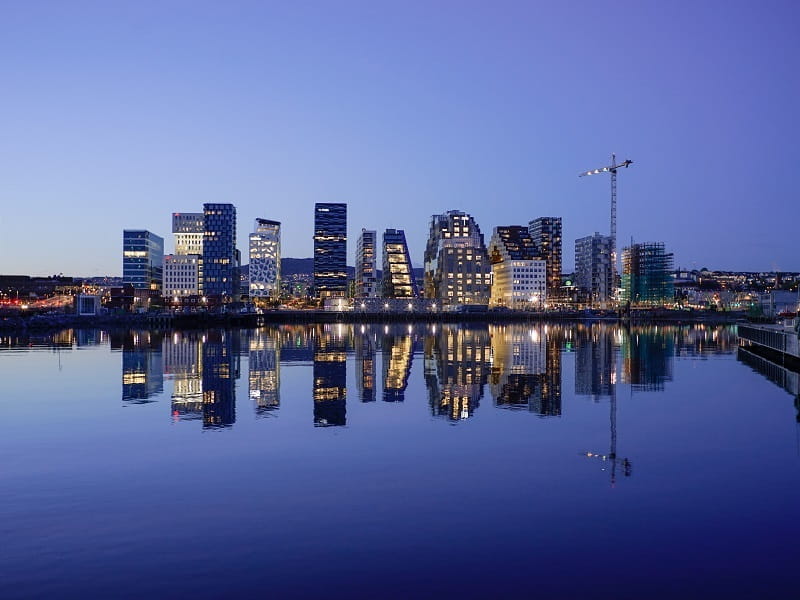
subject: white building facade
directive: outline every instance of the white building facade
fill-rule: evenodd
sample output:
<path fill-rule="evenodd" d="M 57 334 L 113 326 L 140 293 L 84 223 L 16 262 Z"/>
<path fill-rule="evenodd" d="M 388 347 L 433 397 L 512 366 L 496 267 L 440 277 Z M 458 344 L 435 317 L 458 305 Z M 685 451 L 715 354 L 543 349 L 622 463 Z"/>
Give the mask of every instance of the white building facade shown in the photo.
<path fill-rule="evenodd" d="M 537 310 L 545 307 L 547 299 L 547 282 L 546 261 L 537 256 L 533 241 L 526 227 L 518 226 L 494 227 L 488 250 L 492 273 L 492 283 L 490 299 L 490 307 L 503 307 L 515 310 Z"/>
<path fill-rule="evenodd" d="M 165 256 L 164 265 L 164 273 L 163 296 L 177 298 L 200 295 L 201 289 L 199 274 L 202 256 L 197 254 L 182 255 L 174 254 Z"/>

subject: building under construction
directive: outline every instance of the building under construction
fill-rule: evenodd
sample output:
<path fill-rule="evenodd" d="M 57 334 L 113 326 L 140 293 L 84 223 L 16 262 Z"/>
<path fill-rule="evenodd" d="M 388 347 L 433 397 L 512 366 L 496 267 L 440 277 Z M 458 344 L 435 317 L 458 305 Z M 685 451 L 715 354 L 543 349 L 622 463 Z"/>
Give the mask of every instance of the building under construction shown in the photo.
<path fill-rule="evenodd" d="M 622 256 L 622 301 L 637 305 L 657 306 L 672 301 L 674 294 L 671 272 L 673 268 L 673 254 L 665 252 L 665 247 L 663 243 L 653 243 L 645 242 L 632 245 L 623 249 Z"/>

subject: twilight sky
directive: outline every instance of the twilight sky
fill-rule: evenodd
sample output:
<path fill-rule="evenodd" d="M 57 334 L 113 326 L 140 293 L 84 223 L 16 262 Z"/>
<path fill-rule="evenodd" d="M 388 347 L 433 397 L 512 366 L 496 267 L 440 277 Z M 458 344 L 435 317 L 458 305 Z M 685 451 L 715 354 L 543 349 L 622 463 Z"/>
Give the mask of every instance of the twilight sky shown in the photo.
<path fill-rule="evenodd" d="M 348 262 L 352 264 L 359 229 L 405 228 L 413 262 L 421 266 L 430 215 L 457 208 L 475 215 L 487 241 L 494 225 L 524 224 L 539 215 L 564 217 L 564 272 L 572 271 L 574 238 L 609 229 L 609 177 L 577 178 L 579 171 L 607 165 L 612 151 L 636 164 L 619 175 L 619 247 L 631 241 L 664 241 L 679 267 L 755 270 L 800 270 L 800 205 L 796 174 L 800 128 L 800 3 L 795 1 L 615 2 L 384 2 L 24 1 L 0 1 L 0 274 L 120 275 L 122 229 L 143 227 L 165 237 L 167 253 L 172 251 L 171 211 L 200 211 L 204 202 L 232 202 L 238 209 L 238 246 L 246 257 L 247 237 L 256 216 L 283 222 L 283 256 L 312 256 L 313 205 L 316 201 L 349 203 Z"/>

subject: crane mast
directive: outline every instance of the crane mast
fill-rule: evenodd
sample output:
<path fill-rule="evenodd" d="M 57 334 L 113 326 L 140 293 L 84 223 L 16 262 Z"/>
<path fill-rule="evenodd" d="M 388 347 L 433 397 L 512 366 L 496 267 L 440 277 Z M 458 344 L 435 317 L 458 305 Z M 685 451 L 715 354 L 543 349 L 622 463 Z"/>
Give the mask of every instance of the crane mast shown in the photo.
<path fill-rule="evenodd" d="M 620 168 L 626 168 L 634 162 L 630 160 L 626 160 L 617 165 L 615 153 L 611 154 L 611 164 L 608 166 L 583 172 L 579 176 L 586 176 L 608 172 L 611 176 L 611 202 L 610 225 L 611 275 L 613 289 L 618 288 L 617 263 L 617 202 L 617 170 Z"/>

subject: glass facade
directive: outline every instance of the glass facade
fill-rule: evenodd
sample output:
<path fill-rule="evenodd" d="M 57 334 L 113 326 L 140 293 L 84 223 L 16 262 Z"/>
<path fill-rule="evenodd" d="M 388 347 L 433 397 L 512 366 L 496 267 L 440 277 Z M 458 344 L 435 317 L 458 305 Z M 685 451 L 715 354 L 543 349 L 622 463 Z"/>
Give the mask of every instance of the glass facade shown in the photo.
<path fill-rule="evenodd" d="M 204 213 L 173 213 L 172 218 L 172 230 L 175 240 L 175 255 L 182 255 L 195 254 L 202 255 L 203 251 L 204 225 Z"/>
<path fill-rule="evenodd" d="M 356 270 L 355 277 L 355 296 L 363 298 L 377 297 L 376 241 L 376 231 L 363 229 L 357 241 L 355 266 Z"/>
<path fill-rule="evenodd" d="M 587 294 L 591 304 L 606 304 L 612 302 L 614 298 L 614 275 L 612 269 L 612 241 L 610 237 L 596 234 L 575 240 L 575 284 Z"/>
<path fill-rule="evenodd" d="M 347 205 L 343 203 L 316 203 L 315 208 L 314 256 L 314 286 L 316 296 L 321 298 L 330 297 L 345 297 L 347 290 L 346 247 L 347 243 Z"/>
<path fill-rule="evenodd" d="M 382 297 L 389 298 L 418 297 L 419 293 L 413 275 L 413 270 L 404 231 L 395 229 L 387 229 L 383 235 L 383 264 Z"/>
<path fill-rule="evenodd" d="M 199 274 L 202 256 L 197 254 L 180 255 L 174 254 L 165 256 L 164 269 L 164 277 L 163 296 L 168 297 L 181 297 L 201 294 Z"/>
<path fill-rule="evenodd" d="M 449 211 L 445 214 L 435 215 L 431 219 L 430 231 L 425 253 L 424 294 L 426 298 L 441 300 L 442 304 L 488 304 L 490 295 L 491 277 L 488 255 L 482 234 L 474 218 L 460 211 Z"/>
<path fill-rule="evenodd" d="M 162 291 L 163 279 L 164 243 L 163 238 L 145 230 L 123 230 L 123 285 L 131 285 L 136 289 L 144 289 L 158 291 Z"/>
<path fill-rule="evenodd" d="M 204 208 L 203 271 L 203 294 L 211 296 L 234 296 L 239 290 L 238 262 L 236 256 L 236 210 L 233 204 L 224 204 L 206 203 Z"/>
<path fill-rule="evenodd" d="M 547 269 L 547 293 L 550 298 L 555 300 L 560 296 L 561 286 L 562 254 L 562 217 L 541 217 L 529 222 L 528 229 L 537 251 L 538 256 L 546 261 Z"/>
<path fill-rule="evenodd" d="M 256 219 L 254 232 L 249 236 L 249 295 L 253 298 L 277 297 L 280 293 L 280 222 L 263 219 Z"/>

